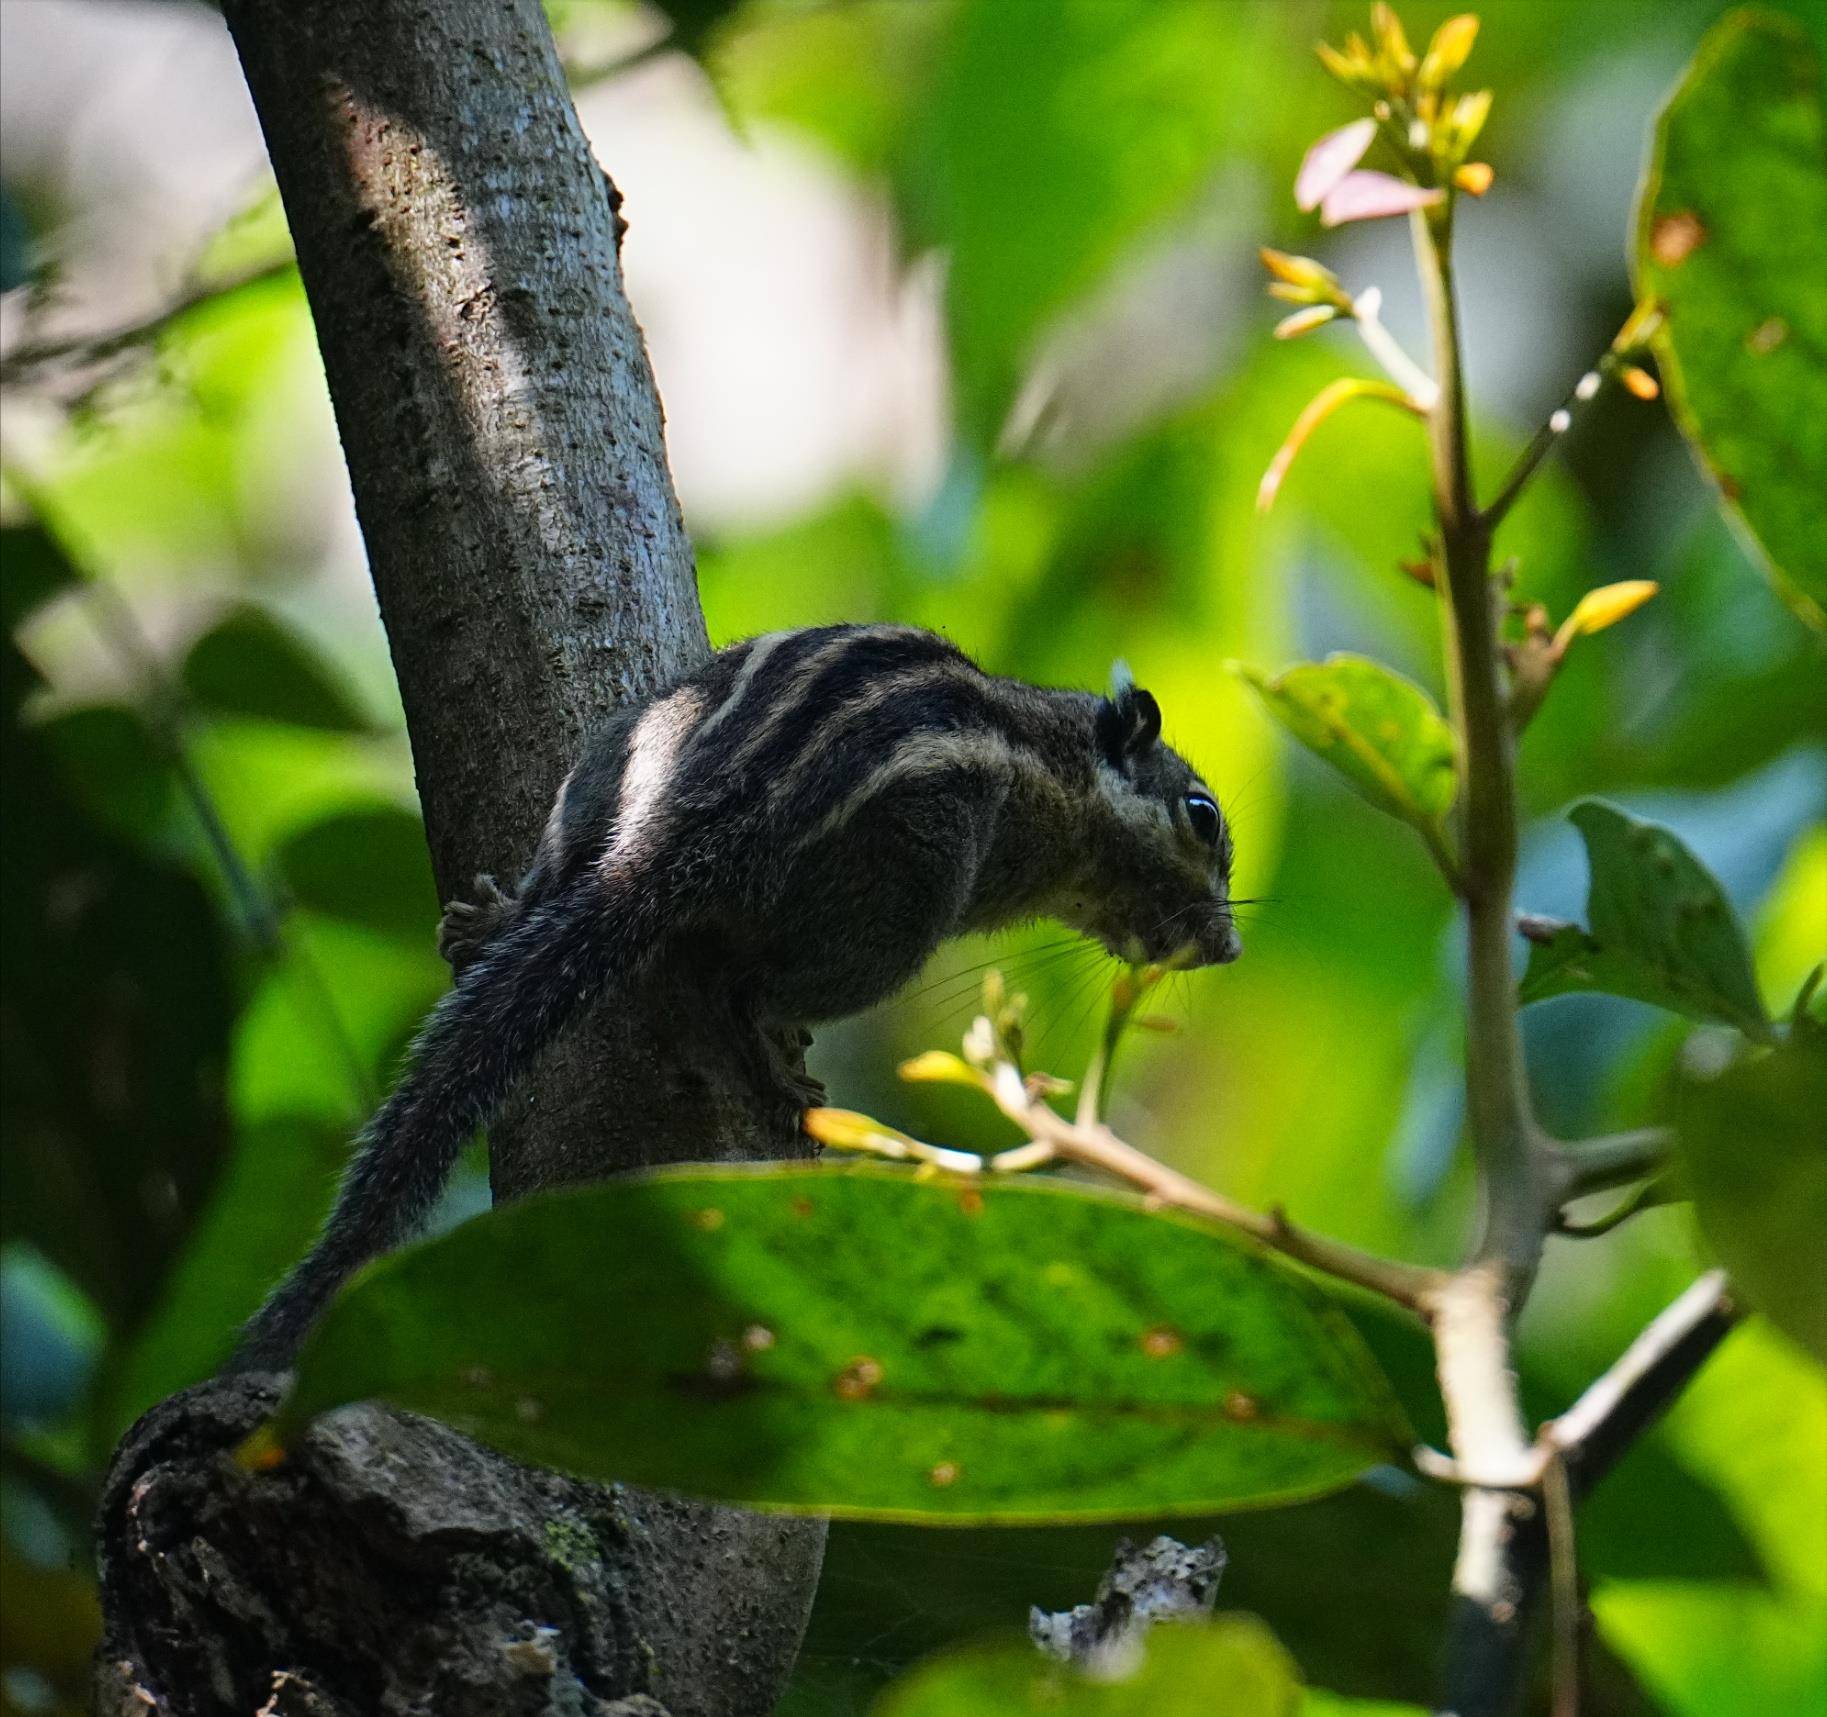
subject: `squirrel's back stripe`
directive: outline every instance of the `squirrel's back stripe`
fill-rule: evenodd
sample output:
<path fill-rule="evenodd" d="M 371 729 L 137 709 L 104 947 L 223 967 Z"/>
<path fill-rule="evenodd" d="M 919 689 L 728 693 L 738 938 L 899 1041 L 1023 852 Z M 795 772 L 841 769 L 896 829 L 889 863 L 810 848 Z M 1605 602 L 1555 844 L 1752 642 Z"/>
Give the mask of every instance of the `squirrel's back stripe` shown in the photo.
<path fill-rule="evenodd" d="M 701 723 L 693 737 L 693 748 L 698 747 L 735 714 L 747 715 L 762 702 L 766 693 L 751 693 L 755 680 L 781 650 L 803 635 L 792 631 L 779 631 L 757 637 L 734 648 L 742 652 L 742 660 L 723 698 Z"/>
<path fill-rule="evenodd" d="M 765 784 L 766 797 L 777 807 L 791 806 L 809 790 L 817 794 L 821 781 L 850 787 L 860 768 L 868 769 L 891 751 L 929 733 L 987 726 L 980 673 L 943 660 L 923 663 L 849 685 L 816 720 L 796 752 Z"/>
<path fill-rule="evenodd" d="M 994 729 L 949 731 L 929 730 L 906 740 L 816 818 L 805 836 L 807 845 L 839 830 L 889 788 L 918 778 L 968 771 L 988 775 L 1010 775 L 1025 764 L 1037 764 L 1031 753 L 1024 754 Z"/>
<path fill-rule="evenodd" d="M 808 743 L 815 743 L 827 717 L 850 697 L 903 670 L 934 663 L 956 664 L 972 674 L 978 671 L 947 640 L 914 628 L 870 628 L 843 632 L 806 655 L 774 699 L 766 719 L 744 739 L 728 763 L 741 779 L 765 785 L 784 773 Z"/>

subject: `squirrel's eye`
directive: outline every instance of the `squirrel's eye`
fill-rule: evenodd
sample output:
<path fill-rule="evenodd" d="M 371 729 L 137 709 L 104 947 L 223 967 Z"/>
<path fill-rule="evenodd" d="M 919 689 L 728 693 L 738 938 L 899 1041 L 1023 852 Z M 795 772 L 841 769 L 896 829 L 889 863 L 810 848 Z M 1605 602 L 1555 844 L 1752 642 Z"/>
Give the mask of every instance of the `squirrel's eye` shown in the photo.
<path fill-rule="evenodd" d="M 1205 844 L 1215 848 L 1218 844 L 1223 822 L 1215 800 L 1203 794 L 1189 794 L 1184 801 L 1186 813 L 1194 833 Z"/>

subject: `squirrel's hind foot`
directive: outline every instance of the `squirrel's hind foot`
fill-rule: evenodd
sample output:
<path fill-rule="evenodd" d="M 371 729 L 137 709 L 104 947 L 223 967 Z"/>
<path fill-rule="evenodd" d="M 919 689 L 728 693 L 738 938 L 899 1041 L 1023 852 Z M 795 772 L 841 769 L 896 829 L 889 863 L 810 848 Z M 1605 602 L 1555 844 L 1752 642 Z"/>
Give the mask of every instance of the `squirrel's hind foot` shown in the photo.
<path fill-rule="evenodd" d="M 520 898 L 501 889 L 492 876 L 483 873 L 475 878 L 476 901 L 453 900 L 446 905 L 438 930 L 437 943 L 439 953 L 457 973 L 475 961 L 489 944 L 518 914 L 521 907 Z"/>

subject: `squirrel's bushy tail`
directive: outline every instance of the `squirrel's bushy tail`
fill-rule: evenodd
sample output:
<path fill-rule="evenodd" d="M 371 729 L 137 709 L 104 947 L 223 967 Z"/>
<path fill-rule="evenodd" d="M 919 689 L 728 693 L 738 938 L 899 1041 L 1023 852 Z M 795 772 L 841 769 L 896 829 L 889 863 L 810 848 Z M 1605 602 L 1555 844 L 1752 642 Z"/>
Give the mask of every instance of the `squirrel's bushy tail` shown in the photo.
<path fill-rule="evenodd" d="M 538 1053 L 628 963 L 624 943 L 603 882 L 590 870 L 546 898 L 526 904 L 517 918 L 493 938 L 430 1015 L 411 1048 L 405 1074 L 361 1134 L 326 1226 L 312 1249 L 249 1322 L 226 1369 L 235 1372 L 289 1367 L 309 1329 L 345 1280 L 368 1261 L 411 1237 L 429 1216 L 466 1141 L 487 1122 Z"/>

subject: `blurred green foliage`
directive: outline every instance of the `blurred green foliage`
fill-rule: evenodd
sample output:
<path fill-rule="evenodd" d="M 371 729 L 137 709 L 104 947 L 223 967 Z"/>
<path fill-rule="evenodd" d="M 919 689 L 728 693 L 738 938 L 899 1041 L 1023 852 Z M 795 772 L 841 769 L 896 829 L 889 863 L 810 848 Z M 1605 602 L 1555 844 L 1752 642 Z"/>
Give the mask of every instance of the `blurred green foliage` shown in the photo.
<path fill-rule="evenodd" d="M 1096 686 L 1124 656 L 1223 795 L 1237 831 L 1248 957 L 1176 987 L 1183 1032 L 1136 1046 L 1118 1096 L 1117 1125 L 1189 1173 L 1356 1243 L 1429 1261 L 1451 1258 L 1470 1214 L 1458 1136 L 1455 964 L 1445 899 L 1423 849 L 1278 735 L 1224 664 L 1369 653 L 1441 696 L 1432 599 L 1395 570 L 1427 519 L 1419 433 L 1392 414 L 1340 415 L 1315 434 L 1266 520 L 1254 506 L 1261 471 L 1316 388 L 1361 366 L 1342 333 L 1276 347 L 1247 271 L 1258 242 L 1318 253 L 1354 288 L 1382 284 L 1398 334 L 1404 260 L 1362 233 L 1321 240 L 1287 195 L 1306 143 L 1355 112 L 1307 58 L 1311 41 L 1363 25 L 1356 5 L 1012 0 L 692 5 L 683 27 L 733 120 L 752 135 L 785 133 L 890 212 L 905 260 L 938 249 L 955 421 L 943 482 L 920 501 L 847 488 L 783 523 L 701 537 L 701 592 L 716 637 L 844 616 L 939 624 L 996 670 Z M 317 1222 L 346 1142 L 443 978 L 402 730 L 372 605 L 357 603 L 304 471 L 334 440 L 297 279 L 271 267 L 271 198 L 220 253 L 258 276 L 172 322 L 154 356 L 75 408 L 32 468 L 5 468 L 3 1254 L 7 1709 L 75 1708 L 88 1510 L 107 1449 L 134 1412 L 202 1374 Z M 1508 526 L 1520 595 L 1563 615 L 1593 585 L 1653 577 L 1658 600 L 1572 653 L 1521 751 L 1528 830 L 1519 905 L 1574 920 L 1587 880 L 1568 802 L 1599 794 L 1675 831 L 1748 922 L 1761 995 L 1778 1014 L 1827 944 L 1827 713 L 1820 646 L 1764 582 L 1660 408 L 1608 395 L 1576 429 Z M 1819 1700 L 1827 1622 L 1827 1382 L 1800 1346 L 1754 1320 L 1581 1513 L 1601 1661 L 1592 1709 L 1754 1717 Z M 1463 213 L 1480 471 L 1500 471 L 1628 312 L 1629 180 L 1595 168 L 1644 147 L 1653 111 L 1719 10 L 1706 0 L 1580 8 L 1493 0 L 1476 62 L 1500 99 L 1480 146 L 1498 182 Z M 1311 1682 L 1353 1696 L 1416 1700 L 1429 1686 L 1453 1533 L 1452 1499 L 1384 1477 L 1288 1511 L 1164 1525 L 1225 1535 L 1232 1558 L 1219 1603 L 1264 1616 Z M 912 1658 L 1090 1594 L 1113 1534 L 1088 1527 L 933 1534 L 840 1525 L 791 1712 L 854 1711 Z M 1008 1135 L 956 1091 L 893 1082 L 898 1058 L 956 1035 L 992 953 L 1033 999 L 1038 1061 L 1071 1074 L 1089 1050 L 1101 974 L 1042 931 L 948 952 L 904 1002 L 822 1036 L 819 1069 L 841 1099 L 930 1138 L 993 1147 Z M 1562 1407 L 1712 1255 L 1688 1207 L 1670 1207 L 1591 1242 L 1555 1244 L 1522 1336 L 1531 1409 Z M 1529 1010 L 1528 1045 L 1543 1117 L 1569 1135 L 1670 1115 L 1683 1066 L 1714 1042 L 1633 1001 L 1570 995 Z M 1194 240 L 1201 265 L 1237 283 L 1122 411 L 1072 381 L 1068 325 L 1122 346 L 1135 269 Z M 86 212 L 6 187 L 6 278 Z M 1426 1365 L 1395 1339 L 1377 1352 L 1425 1432 Z M 1827 286 L 1787 280 L 1817 323 Z M 1450 8 L 1404 9 L 1419 40 Z"/>

